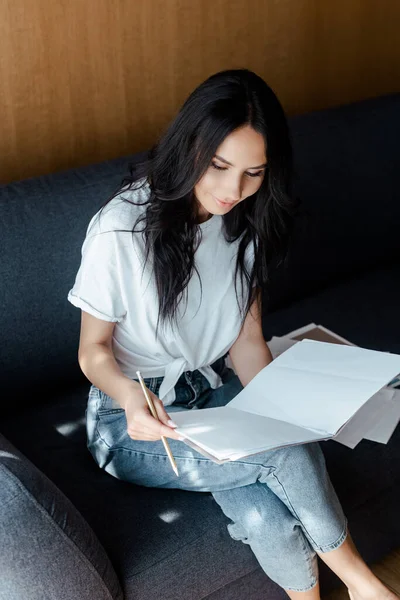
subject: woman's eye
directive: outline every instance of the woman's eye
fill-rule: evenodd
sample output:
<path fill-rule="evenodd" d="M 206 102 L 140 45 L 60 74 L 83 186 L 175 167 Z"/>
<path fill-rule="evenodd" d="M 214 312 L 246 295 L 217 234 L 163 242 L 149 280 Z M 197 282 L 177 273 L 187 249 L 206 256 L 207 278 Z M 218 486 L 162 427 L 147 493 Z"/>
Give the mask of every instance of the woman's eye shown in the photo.
<path fill-rule="evenodd" d="M 222 167 L 219 166 L 212 162 L 211 164 L 213 168 L 215 168 L 217 170 L 222 170 L 220 171 L 227 170 L 226 168 Z"/>
<path fill-rule="evenodd" d="M 246 175 L 252 178 L 255 177 L 260 177 L 263 173 L 263 171 L 258 171 L 260 172 L 254 173 L 246 172 Z M 228 169 L 226 167 L 222 167 L 212 162 L 211 165 L 213 168 L 219 171 L 224 171 Z"/>

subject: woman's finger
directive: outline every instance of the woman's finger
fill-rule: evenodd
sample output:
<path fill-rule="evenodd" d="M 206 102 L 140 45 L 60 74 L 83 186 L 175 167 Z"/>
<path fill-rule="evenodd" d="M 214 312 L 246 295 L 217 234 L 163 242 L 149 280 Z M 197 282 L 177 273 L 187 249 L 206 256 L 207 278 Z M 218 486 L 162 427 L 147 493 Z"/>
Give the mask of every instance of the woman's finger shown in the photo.
<path fill-rule="evenodd" d="M 153 396 L 153 402 L 159 419 L 163 424 L 168 426 L 169 427 L 175 428 L 176 424 L 172 421 L 170 417 L 166 411 L 163 404 L 161 400 L 154 395 Z"/>
<path fill-rule="evenodd" d="M 180 435 L 174 431 L 172 427 L 165 425 L 160 421 L 156 419 L 147 411 L 142 411 L 129 428 L 128 432 L 130 435 L 139 436 L 144 435 L 153 437 L 153 439 L 159 439 L 163 436 L 172 438 L 173 439 L 181 439 Z"/>

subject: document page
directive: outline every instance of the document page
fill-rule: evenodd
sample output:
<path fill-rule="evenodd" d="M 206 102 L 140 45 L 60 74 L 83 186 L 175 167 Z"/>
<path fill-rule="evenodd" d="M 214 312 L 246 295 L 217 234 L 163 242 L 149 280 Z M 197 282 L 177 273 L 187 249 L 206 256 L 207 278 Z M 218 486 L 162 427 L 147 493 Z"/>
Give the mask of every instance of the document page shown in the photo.
<path fill-rule="evenodd" d="M 400 371 L 400 356 L 351 346 L 306 340 L 302 340 L 280 355 L 259 373 L 227 406 L 260 415 L 283 421 L 328 435 L 334 435 L 364 404 Z"/>
<path fill-rule="evenodd" d="M 379 416 L 375 421 L 371 428 L 364 434 L 364 438 L 373 441 L 386 444 L 390 439 L 400 420 L 400 390 L 392 389 L 385 389 L 386 395 L 384 406 L 381 408 Z M 392 395 L 389 397 L 390 391 Z"/>
<path fill-rule="evenodd" d="M 354 449 L 360 441 L 366 437 L 367 432 L 371 431 L 375 424 L 387 410 L 389 402 L 393 392 L 384 388 L 370 398 L 356 413 L 332 439 L 352 449 Z"/>
<path fill-rule="evenodd" d="M 175 412 L 173 414 L 173 420 L 178 425 L 177 432 L 219 459 L 226 459 L 232 456 L 236 458 L 254 453 L 260 449 L 268 450 L 285 445 L 304 443 L 321 439 L 326 439 L 326 437 L 299 427 L 277 420 L 264 418 L 248 413 L 239 411 L 225 406 L 216 408 Z"/>

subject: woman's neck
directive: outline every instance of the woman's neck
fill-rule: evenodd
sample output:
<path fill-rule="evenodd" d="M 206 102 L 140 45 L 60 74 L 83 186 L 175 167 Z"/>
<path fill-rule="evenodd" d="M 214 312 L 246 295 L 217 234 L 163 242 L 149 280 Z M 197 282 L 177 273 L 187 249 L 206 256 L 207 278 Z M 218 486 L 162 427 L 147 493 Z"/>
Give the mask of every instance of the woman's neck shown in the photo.
<path fill-rule="evenodd" d="M 205 222 L 212 218 L 213 214 L 208 211 L 199 203 L 197 214 L 197 218 L 196 220 L 197 224 L 200 224 Z"/>
<path fill-rule="evenodd" d="M 207 213 L 207 215 L 198 215 L 197 222 L 197 224 L 200 224 L 205 222 L 212 218 L 213 214 L 211 213 Z"/>

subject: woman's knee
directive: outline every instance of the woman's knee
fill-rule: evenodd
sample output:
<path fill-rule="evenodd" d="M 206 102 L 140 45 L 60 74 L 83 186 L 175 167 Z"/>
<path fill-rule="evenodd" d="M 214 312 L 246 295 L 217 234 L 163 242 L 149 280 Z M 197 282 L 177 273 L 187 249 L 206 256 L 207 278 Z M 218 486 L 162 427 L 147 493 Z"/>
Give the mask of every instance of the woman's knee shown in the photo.
<path fill-rule="evenodd" d="M 317 443 L 301 444 L 278 449 L 273 453 L 273 457 L 276 461 L 277 465 L 281 467 L 285 465 L 292 467 L 298 471 L 301 468 L 316 467 L 321 468 L 321 467 L 325 468 L 325 459 L 319 444 Z"/>
<path fill-rule="evenodd" d="M 216 492 L 212 494 L 231 521 L 228 525 L 229 534 L 235 540 L 249 545 L 261 566 L 271 579 L 286 589 L 295 589 L 299 591 L 311 588 L 317 580 L 318 572 L 316 554 L 305 537 L 299 522 L 279 499 L 263 484 L 259 483 L 225 492 Z"/>
<path fill-rule="evenodd" d="M 260 483 L 253 484 L 224 491 L 212 493 L 214 498 L 224 513 L 233 522 L 227 526 L 232 538 L 248 543 L 258 539 L 264 544 L 277 544 L 287 548 L 299 534 L 299 522 L 290 512 L 283 502 L 264 484 Z"/>
<path fill-rule="evenodd" d="M 290 511 L 299 521 L 307 538 L 314 550 L 319 551 L 323 548 L 335 547 L 343 537 L 346 527 L 346 519 L 338 497 L 327 472 L 323 453 L 318 443 L 286 448 L 278 455 L 274 457 L 275 468 L 265 479 L 268 486 L 286 505 Z"/>

